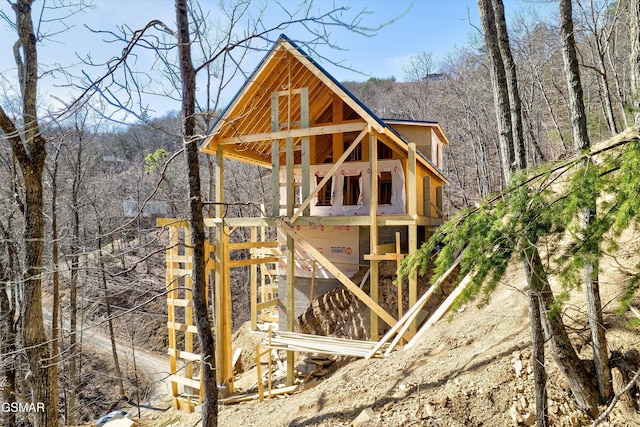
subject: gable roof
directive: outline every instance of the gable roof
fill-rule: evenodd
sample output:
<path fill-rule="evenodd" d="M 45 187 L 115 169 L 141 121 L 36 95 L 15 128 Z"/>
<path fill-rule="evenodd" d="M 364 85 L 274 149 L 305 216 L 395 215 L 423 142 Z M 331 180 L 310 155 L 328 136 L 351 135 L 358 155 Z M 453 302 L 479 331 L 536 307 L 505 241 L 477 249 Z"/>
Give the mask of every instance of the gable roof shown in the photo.
<path fill-rule="evenodd" d="M 331 105 L 334 96 L 338 96 L 358 117 L 344 129 L 355 131 L 358 127 L 358 122 L 366 126 L 380 136 L 403 151 L 408 151 L 407 141 L 392 127 L 376 116 L 373 112 L 291 40 L 286 35 L 282 35 L 265 56 L 230 103 L 212 126 L 207 135 L 200 143 L 200 148 L 203 152 L 215 154 L 220 145 L 225 145 L 225 156 L 267 167 L 271 167 L 271 142 L 270 133 L 280 129 L 272 129 L 271 100 L 273 92 L 289 92 L 291 105 L 280 105 L 278 122 L 282 122 L 282 117 L 286 115 L 289 129 L 300 124 L 300 100 L 296 90 L 290 91 L 290 87 L 309 87 L 309 115 L 319 114 Z M 423 164 L 446 183 L 448 182 L 443 173 L 425 155 L 416 156 Z M 288 85 L 281 85 L 281 78 L 287 78 Z M 330 90 L 317 90 L 324 86 Z"/>

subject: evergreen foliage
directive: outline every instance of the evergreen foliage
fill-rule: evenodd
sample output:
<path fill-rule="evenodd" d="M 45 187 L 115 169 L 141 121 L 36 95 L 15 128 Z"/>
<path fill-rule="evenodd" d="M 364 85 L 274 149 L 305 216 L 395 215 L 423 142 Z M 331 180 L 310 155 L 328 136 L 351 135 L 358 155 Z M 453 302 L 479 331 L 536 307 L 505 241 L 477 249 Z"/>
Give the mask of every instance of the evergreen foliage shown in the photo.
<path fill-rule="evenodd" d="M 509 187 L 502 194 L 483 200 L 477 207 L 464 210 L 441 226 L 419 250 L 405 259 L 400 270 L 400 280 L 415 272 L 423 275 L 429 266 L 434 263 L 433 282 L 453 265 L 458 251 L 465 247 L 456 286 L 469 272 L 474 279 L 453 306 L 458 306 L 472 299 L 479 299 L 480 305 L 486 304 L 498 283 L 504 276 L 510 261 L 533 247 L 543 248 L 547 258 L 546 273 L 556 275 L 566 293 L 582 283 L 582 269 L 586 262 L 599 259 L 602 249 L 616 250 L 616 238 L 630 227 L 636 227 L 640 218 L 640 144 L 638 128 L 630 128 L 626 132 L 591 151 L 571 160 L 555 164 L 551 163 L 523 171 L 513 178 Z M 626 282 L 621 310 L 627 310 L 630 302 L 640 287 L 640 263 Z M 592 206 L 596 198 L 599 208 L 597 217 L 586 229 L 576 220 L 585 207 Z M 560 303 L 567 298 L 567 293 L 556 296 Z M 436 257 L 432 256 L 438 248 L 442 248 Z"/>

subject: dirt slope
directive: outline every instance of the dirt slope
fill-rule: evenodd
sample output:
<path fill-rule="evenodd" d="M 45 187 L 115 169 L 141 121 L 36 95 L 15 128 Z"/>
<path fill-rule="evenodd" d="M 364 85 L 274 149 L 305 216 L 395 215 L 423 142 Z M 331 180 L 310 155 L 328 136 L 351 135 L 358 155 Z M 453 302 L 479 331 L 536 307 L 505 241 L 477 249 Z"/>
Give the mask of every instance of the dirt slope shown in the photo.
<path fill-rule="evenodd" d="M 394 352 L 388 359 L 359 360 L 341 368 L 332 376 L 314 389 L 283 399 L 274 399 L 261 404 L 254 402 L 221 407 L 221 426 L 349 426 L 364 409 L 372 408 L 374 417 L 367 425 L 392 426 L 499 426 L 516 425 L 515 419 L 527 420 L 527 414 L 534 412 L 533 386 L 530 363 L 530 338 L 525 297 L 523 292 L 524 276 L 514 267 L 487 307 L 480 309 L 474 306 L 464 307 L 450 322 L 442 321 L 434 326 L 419 345 L 411 349 Z M 571 402 L 568 389 L 551 360 L 546 363 L 550 376 L 549 389 L 551 421 L 556 426 L 580 426 L 591 424 Z M 640 332 L 628 330 L 625 323 L 631 317 L 620 318 L 612 313 L 618 305 L 612 302 L 607 305 L 610 347 L 624 351 L 640 347 Z M 583 358 L 589 358 L 586 329 L 577 329 L 571 337 L 581 344 Z M 603 292 L 605 304 L 616 296 L 616 283 L 608 283 Z M 566 315 L 577 318 L 582 315 L 579 305 L 580 295 L 576 295 L 576 304 L 570 304 Z M 615 410 L 610 426 L 631 425 Z"/>

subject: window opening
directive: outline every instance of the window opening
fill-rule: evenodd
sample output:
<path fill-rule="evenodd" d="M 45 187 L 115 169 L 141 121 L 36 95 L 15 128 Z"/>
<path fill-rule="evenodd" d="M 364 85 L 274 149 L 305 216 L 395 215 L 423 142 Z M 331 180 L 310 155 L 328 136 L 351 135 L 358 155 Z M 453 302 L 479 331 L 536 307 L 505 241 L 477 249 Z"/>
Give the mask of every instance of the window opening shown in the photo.
<path fill-rule="evenodd" d="M 378 205 L 391 205 L 392 189 L 392 179 L 391 172 L 380 172 L 378 178 Z"/>
<path fill-rule="evenodd" d="M 333 177 L 330 177 L 323 187 L 322 186 L 317 195 L 317 201 L 316 206 L 332 206 L 331 199 L 331 193 L 332 183 Z M 324 178 L 325 177 L 316 175 L 316 185 L 319 185 Z"/>
<path fill-rule="evenodd" d="M 351 206 L 358 205 L 361 193 L 360 185 L 360 181 L 362 173 L 357 174 L 359 175 L 344 176 L 343 191 L 343 205 L 347 206 Z"/>

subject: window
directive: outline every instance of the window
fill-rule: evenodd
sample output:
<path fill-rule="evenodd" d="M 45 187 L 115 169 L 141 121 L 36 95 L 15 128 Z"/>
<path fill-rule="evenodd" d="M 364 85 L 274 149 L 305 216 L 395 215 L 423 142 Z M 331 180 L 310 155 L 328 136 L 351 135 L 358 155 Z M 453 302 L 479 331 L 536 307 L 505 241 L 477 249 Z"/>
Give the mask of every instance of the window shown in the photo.
<path fill-rule="evenodd" d="M 360 200 L 361 193 L 360 186 L 361 173 L 357 174 L 359 175 L 344 176 L 343 191 L 343 206 L 354 206 L 359 204 Z"/>
<path fill-rule="evenodd" d="M 391 205 L 392 187 L 392 181 L 391 172 L 380 172 L 378 178 L 378 205 Z"/>
<path fill-rule="evenodd" d="M 326 184 L 321 188 L 317 194 L 317 201 L 316 206 L 332 206 L 331 199 L 332 193 L 331 195 L 332 183 L 332 177 L 330 177 Z M 318 186 L 324 177 L 316 175 L 316 183 Z"/>
<path fill-rule="evenodd" d="M 382 143 L 378 143 L 377 146 L 377 153 L 378 159 L 392 159 L 392 155 L 393 153 L 390 147 Z"/>

